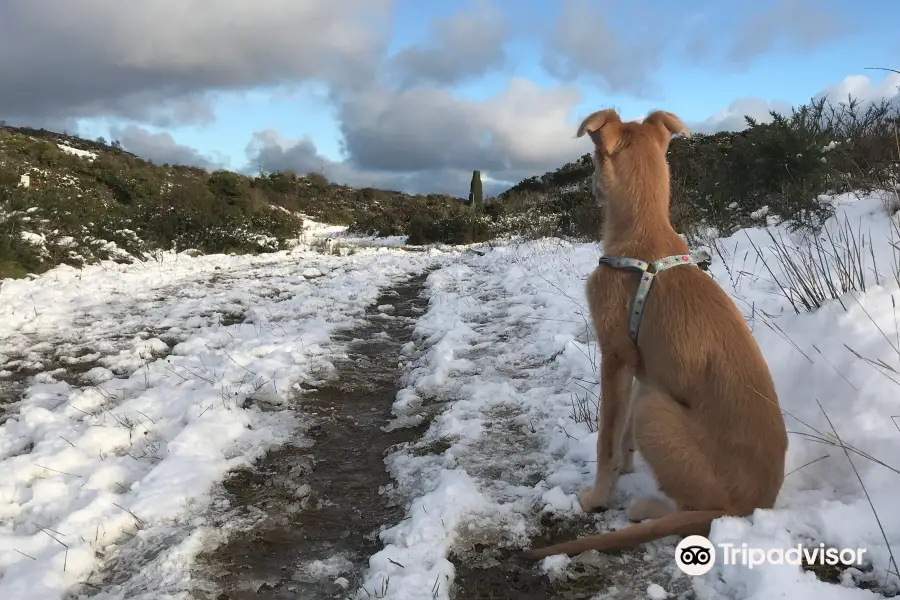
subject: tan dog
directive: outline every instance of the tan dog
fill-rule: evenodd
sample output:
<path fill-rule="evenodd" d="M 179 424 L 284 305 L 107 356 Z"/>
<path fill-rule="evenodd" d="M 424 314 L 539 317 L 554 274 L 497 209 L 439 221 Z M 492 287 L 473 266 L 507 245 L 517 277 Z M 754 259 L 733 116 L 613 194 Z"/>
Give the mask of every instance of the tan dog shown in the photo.
<path fill-rule="evenodd" d="M 716 282 L 692 263 L 668 268 L 653 278 L 634 343 L 629 328 L 632 305 L 642 274 L 601 263 L 587 280 L 587 299 L 601 354 L 601 395 L 595 485 L 580 491 L 579 499 L 584 511 L 608 508 L 619 474 L 633 470 L 634 442 L 655 475 L 661 490 L 676 502 L 677 512 L 661 500 L 641 497 L 627 507 L 631 521 L 648 521 L 619 530 L 525 552 L 527 558 L 626 548 L 671 535 L 708 535 L 711 522 L 721 516 L 748 516 L 757 508 L 772 508 L 783 481 L 787 437 L 772 378 L 757 344 L 737 307 Z M 587 117 L 578 129 L 578 137 L 588 133 L 595 144 L 593 190 L 605 213 L 603 243 L 606 256 L 652 261 L 688 254 L 688 247 L 672 228 L 669 218 L 670 172 L 665 156 L 672 134 L 690 134 L 679 118 L 670 113 L 655 110 L 642 123 L 621 121 L 615 110 L 601 110 Z"/>

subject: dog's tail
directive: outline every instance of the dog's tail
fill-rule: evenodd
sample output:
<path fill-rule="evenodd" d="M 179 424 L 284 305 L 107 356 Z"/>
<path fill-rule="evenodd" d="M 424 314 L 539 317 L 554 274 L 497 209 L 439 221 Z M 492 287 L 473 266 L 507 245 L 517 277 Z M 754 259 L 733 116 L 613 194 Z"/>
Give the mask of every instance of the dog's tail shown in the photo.
<path fill-rule="evenodd" d="M 625 549 L 672 535 L 707 535 L 712 521 L 727 514 L 721 510 L 711 510 L 707 511 L 682 511 L 630 526 L 620 530 L 577 539 L 547 547 L 528 550 L 522 554 L 526 559 L 539 559 L 559 554 L 575 555 L 588 550 L 608 551 Z"/>

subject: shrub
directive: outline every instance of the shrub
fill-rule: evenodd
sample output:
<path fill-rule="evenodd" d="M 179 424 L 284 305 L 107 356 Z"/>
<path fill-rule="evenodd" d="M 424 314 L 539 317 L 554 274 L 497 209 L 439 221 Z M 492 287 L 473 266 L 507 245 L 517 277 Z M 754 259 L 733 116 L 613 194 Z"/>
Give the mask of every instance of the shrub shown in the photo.
<path fill-rule="evenodd" d="M 489 220 L 474 212 L 468 212 L 437 219 L 429 219 L 419 216 L 412 219 L 409 225 L 408 244 L 421 245 L 432 243 L 457 244 L 468 244 L 486 241 L 492 237 L 489 225 Z"/>
<path fill-rule="evenodd" d="M 319 190 L 323 190 L 329 186 L 329 181 L 323 174 L 311 172 L 306 175 L 306 179 L 310 182 L 315 189 Z"/>
<path fill-rule="evenodd" d="M 273 208 L 264 191 L 253 186 L 251 178 L 222 170 L 212 173 L 192 167 L 158 167 L 115 148 L 106 146 L 93 160 L 58 152 L 57 140 L 64 141 L 58 133 L 0 129 L 0 269 L 3 277 L 37 273 L 62 263 L 78 266 L 100 259 L 128 260 L 126 253 L 137 257 L 159 248 L 195 248 L 208 252 L 266 252 L 279 249 L 302 230 L 302 219 L 295 214 Z M 36 165 L 41 165 L 31 188 L 18 188 L 19 173 L 34 172 Z M 64 139 L 66 143 L 79 148 L 94 142 Z"/>
<path fill-rule="evenodd" d="M 210 174 L 207 181 L 207 186 L 214 197 L 230 202 L 238 201 L 245 195 L 249 187 L 245 185 L 245 178 L 235 173 L 219 170 Z"/>
<path fill-rule="evenodd" d="M 0 166 L 0 187 L 16 187 L 20 182 L 21 178 L 19 173 L 12 169 L 4 166 Z"/>

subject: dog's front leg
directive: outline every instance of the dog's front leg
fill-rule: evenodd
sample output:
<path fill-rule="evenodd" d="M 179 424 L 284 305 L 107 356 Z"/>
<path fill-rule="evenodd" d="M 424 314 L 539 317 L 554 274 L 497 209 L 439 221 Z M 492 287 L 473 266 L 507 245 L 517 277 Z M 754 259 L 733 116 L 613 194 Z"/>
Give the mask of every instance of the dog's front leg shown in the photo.
<path fill-rule="evenodd" d="M 622 429 L 621 452 L 622 454 L 620 474 L 629 474 L 634 472 L 634 455 L 636 448 L 636 444 L 634 432 L 634 419 L 635 407 L 637 403 L 641 388 L 640 383 L 636 378 L 632 383 L 627 405 L 627 411 L 625 417 L 625 422 Z"/>
<path fill-rule="evenodd" d="M 588 511 L 608 508 L 611 497 L 623 466 L 623 450 L 631 436 L 626 436 L 630 427 L 630 411 L 631 389 L 634 379 L 634 368 L 613 354 L 603 356 L 601 363 L 601 398 L 599 414 L 599 429 L 597 447 L 597 464 L 594 485 L 582 489 L 579 494 L 579 501 L 583 510 Z"/>

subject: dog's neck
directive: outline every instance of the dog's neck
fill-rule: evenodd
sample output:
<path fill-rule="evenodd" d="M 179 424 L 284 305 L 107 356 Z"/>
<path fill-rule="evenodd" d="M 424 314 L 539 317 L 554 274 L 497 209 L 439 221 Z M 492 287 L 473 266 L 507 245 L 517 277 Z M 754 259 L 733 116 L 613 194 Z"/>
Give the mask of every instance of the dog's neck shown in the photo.
<path fill-rule="evenodd" d="M 652 260 L 674 254 L 683 254 L 688 252 L 687 246 L 671 225 L 669 217 L 669 186 L 637 185 L 635 189 L 621 190 L 610 190 L 604 208 L 603 242 L 604 254 L 610 256 L 634 257 L 645 256 Z"/>

